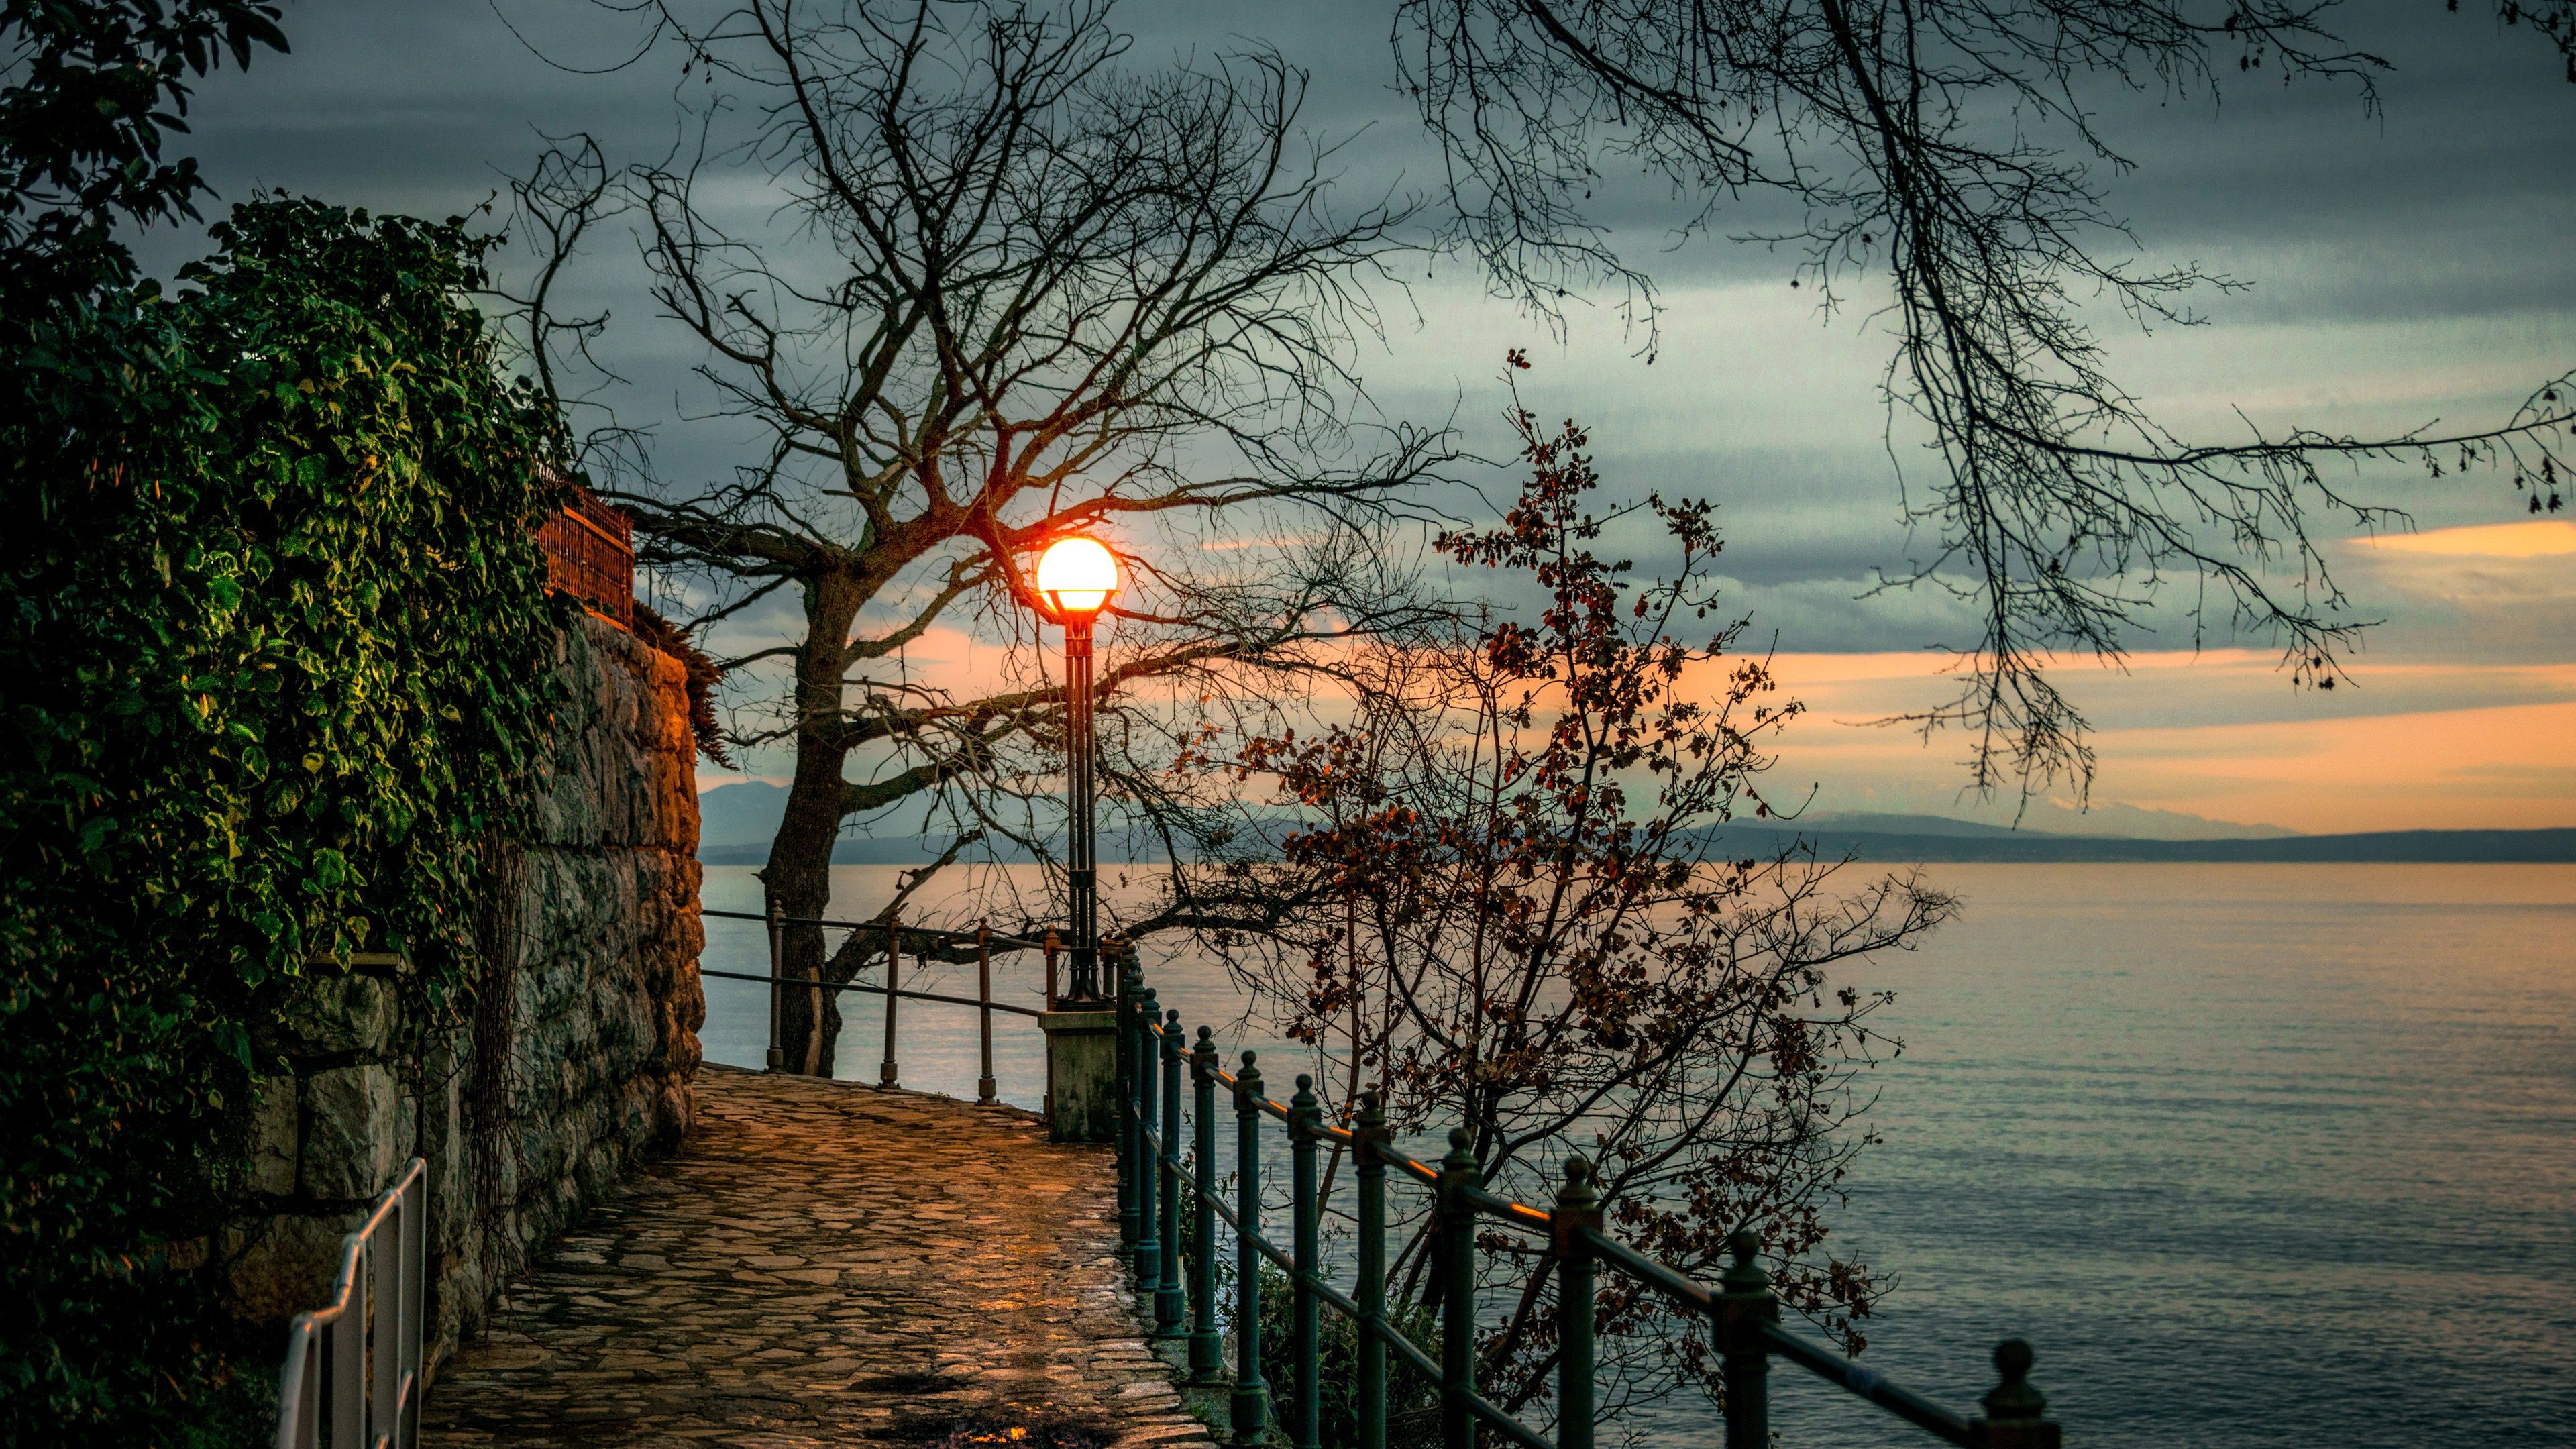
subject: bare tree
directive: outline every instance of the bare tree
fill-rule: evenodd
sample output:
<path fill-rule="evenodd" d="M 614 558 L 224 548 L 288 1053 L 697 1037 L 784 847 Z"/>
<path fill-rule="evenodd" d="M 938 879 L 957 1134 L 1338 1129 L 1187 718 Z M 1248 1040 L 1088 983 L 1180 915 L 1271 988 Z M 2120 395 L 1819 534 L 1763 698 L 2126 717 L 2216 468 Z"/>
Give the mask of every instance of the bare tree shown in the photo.
<path fill-rule="evenodd" d="M 1288 904 L 1275 930 L 1219 939 L 1254 992 L 1330 1063 L 1323 1095 L 1346 1114 L 1373 1088 L 1403 1131 L 1465 1125 L 1491 1182 L 1524 1201 L 1549 1202 L 1571 1151 L 1591 1154 L 1610 1219 L 1631 1242 L 1687 1273 L 1715 1274 L 1730 1233 L 1752 1228 L 1780 1259 L 1783 1295 L 1851 1342 L 1879 1289 L 1864 1267 L 1820 1252 L 1865 1099 L 1850 1081 L 1885 1045 L 1866 1020 L 1887 998 L 1846 987 L 1834 968 L 1873 952 L 1907 948 L 1951 913 L 1950 898 L 1907 876 L 1842 890 L 1836 863 L 1802 852 L 1732 859 L 1716 831 L 1732 818 L 1773 813 L 1758 789 L 1770 739 L 1801 711 L 1779 695 L 1764 659 L 1734 652 L 1744 626 L 1710 623 L 1717 538 L 1705 503 L 1644 502 L 1679 561 L 1668 577 L 1641 582 L 1591 551 L 1605 524 L 1580 427 L 1549 435 L 1514 409 L 1531 477 L 1496 529 L 1445 534 L 1439 544 L 1457 563 L 1537 585 L 1536 616 L 1447 623 L 1366 648 L 1355 716 L 1317 736 L 1266 736 L 1203 768 L 1274 785 L 1287 815 L 1271 863 L 1226 866 L 1218 891 L 1269 881 Z M 1482 1336 L 1485 1380 L 1509 1407 L 1545 1400 L 1554 1350 L 1545 1255 L 1499 1232 L 1480 1257 L 1491 1288 L 1519 1305 Z M 1603 1298 L 1604 1352 L 1627 1402 L 1715 1374 L 1704 1324 L 1614 1284 Z M 1393 1296 L 1426 1303 L 1437 1285 L 1421 1235 L 1388 1268 Z"/>
<path fill-rule="evenodd" d="M 2060 651 L 2116 663 L 2173 578 L 2199 583 L 2186 605 L 2195 641 L 2213 629 L 2275 638 L 2296 683 L 2332 688 L 2361 626 L 2308 529 L 2320 510 L 2375 529 L 2407 519 L 2326 473 L 2327 465 L 2396 458 L 2448 470 L 2493 464 L 2540 510 L 2561 507 L 2576 373 L 2541 384 L 2506 419 L 2460 432 L 2429 427 L 2376 439 L 2298 430 L 2213 443 L 2176 437 L 2110 374 L 2085 310 L 2107 300 L 2142 324 L 2191 324 L 2193 293 L 2235 285 L 2194 268 L 2138 268 L 2118 259 L 2132 239 L 2107 206 L 2098 176 L 2129 170 L 2093 98 L 2135 92 L 2214 96 L 2227 69 L 2348 82 L 2369 108 L 2387 62 L 2337 39 L 2330 0 L 2084 0 L 2043 5 L 1972 0 L 1762 0 L 1716 7 L 1691 0 L 1398 0 L 1394 39 L 1405 82 L 1446 157 L 1452 238 L 1480 254 L 1501 287 L 1545 313 L 1572 287 L 1622 282 L 1651 325 L 1652 281 L 1613 252 L 1590 204 L 1611 161 L 1668 180 L 1692 205 L 1684 233 L 1713 228 L 1735 203 L 1766 201 L 1801 219 L 1783 230 L 1738 239 L 1792 247 L 1828 310 L 1873 272 L 1899 339 L 1883 385 L 1891 409 L 1890 456 L 1904 476 L 1900 443 L 1922 440 L 1938 476 L 1906 497 L 1905 516 L 1928 547 L 1882 585 L 1934 586 L 1970 601 L 1982 622 L 1953 700 L 1915 723 L 1968 730 L 1977 787 L 2091 779 L 2085 722 L 2046 673 Z M 2498 0 L 2506 26 L 2527 18 L 2576 75 L 2576 0 Z"/>
<path fill-rule="evenodd" d="M 1301 73 L 1258 49 L 1199 67 L 1134 73 L 1101 5 L 1045 12 L 977 0 L 824 9 L 752 0 L 707 25 L 662 13 L 706 81 L 693 160 L 630 170 L 610 199 L 575 150 L 558 153 L 529 196 L 557 238 L 580 233 L 564 216 L 621 201 L 634 209 L 656 299 L 705 349 L 699 375 L 766 442 L 758 460 L 704 489 L 628 484 L 613 495 L 636 513 L 645 563 L 703 584 L 692 622 L 703 631 L 778 597 L 798 600 L 803 624 L 788 641 L 723 661 L 740 678 L 785 666 L 785 708 L 737 733 L 743 745 L 792 744 L 796 770 L 763 879 L 789 915 L 826 914 L 832 846 L 847 822 L 906 804 L 953 839 L 935 868 L 1003 842 L 1050 855 L 1046 798 L 1060 743 L 1061 687 L 1043 677 L 1026 575 L 1033 551 L 1066 532 L 1106 530 L 1125 543 L 1133 575 L 1104 639 L 1105 741 L 1155 725 L 1129 696 L 1147 679 L 1169 698 L 1258 696 L 1235 676 L 1314 662 L 1310 649 L 1406 612 L 1402 582 L 1353 529 L 1384 523 L 1444 455 L 1445 435 L 1400 425 L 1363 427 L 1353 344 L 1379 324 L 1369 293 L 1407 218 L 1391 199 L 1337 206 L 1327 149 L 1300 141 Z M 1010 643 L 999 687 L 964 695 L 910 677 L 902 652 L 936 626 L 971 620 Z M 786 956 L 788 974 L 846 980 L 876 943 L 866 933 L 827 964 L 819 931 L 797 931 Z M 835 1016 L 796 1004 L 785 1044 L 799 1070 L 829 1072 Z M 1129 793 L 1164 829 L 1188 829 L 1186 803 Z M 1153 791 L 1156 774 L 1111 763 L 1108 785 Z M 748 176 L 767 190 L 732 213 L 711 191 L 739 197 Z"/>

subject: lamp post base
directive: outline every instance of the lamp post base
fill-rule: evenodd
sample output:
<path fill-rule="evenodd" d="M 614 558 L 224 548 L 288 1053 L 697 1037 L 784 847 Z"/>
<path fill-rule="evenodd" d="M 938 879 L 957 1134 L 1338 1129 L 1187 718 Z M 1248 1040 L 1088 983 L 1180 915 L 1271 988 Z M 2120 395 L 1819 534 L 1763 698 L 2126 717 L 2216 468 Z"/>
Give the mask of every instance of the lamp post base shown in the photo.
<path fill-rule="evenodd" d="M 1105 1001 L 1093 1009 L 1062 1009 L 1043 1013 L 1038 1022 L 1047 1039 L 1049 1087 L 1045 1111 L 1051 1142 L 1107 1143 L 1113 1140 L 1118 1121 L 1116 1012 Z"/>

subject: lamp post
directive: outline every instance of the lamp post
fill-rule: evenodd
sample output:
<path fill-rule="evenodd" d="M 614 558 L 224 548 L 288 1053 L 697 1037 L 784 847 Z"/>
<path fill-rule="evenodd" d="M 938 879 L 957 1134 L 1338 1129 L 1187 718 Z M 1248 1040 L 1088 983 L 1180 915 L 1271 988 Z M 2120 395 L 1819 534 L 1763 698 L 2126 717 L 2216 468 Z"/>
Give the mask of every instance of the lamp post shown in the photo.
<path fill-rule="evenodd" d="M 1065 633 L 1069 810 L 1070 998 L 1087 1001 L 1100 1000 L 1093 803 L 1093 625 L 1120 585 L 1115 558 L 1105 546 L 1088 537 L 1070 536 L 1050 544 L 1037 565 L 1037 592 Z"/>

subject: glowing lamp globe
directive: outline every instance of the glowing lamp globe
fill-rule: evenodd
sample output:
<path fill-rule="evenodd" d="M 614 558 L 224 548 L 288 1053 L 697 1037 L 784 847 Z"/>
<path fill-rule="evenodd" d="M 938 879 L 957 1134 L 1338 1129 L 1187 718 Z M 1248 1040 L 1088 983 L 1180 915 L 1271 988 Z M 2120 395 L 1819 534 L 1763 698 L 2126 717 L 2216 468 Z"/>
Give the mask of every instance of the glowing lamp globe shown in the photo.
<path fill-rule="evenodd" d="M 1070 535 L 1051 544 L 1040 558 L 1037 571 L 1037 589 L 1060 618 L 1086 621 L 1102 611 L 1119 586 L 1117 565 L 1111 551 L 1092 538 Z"/>

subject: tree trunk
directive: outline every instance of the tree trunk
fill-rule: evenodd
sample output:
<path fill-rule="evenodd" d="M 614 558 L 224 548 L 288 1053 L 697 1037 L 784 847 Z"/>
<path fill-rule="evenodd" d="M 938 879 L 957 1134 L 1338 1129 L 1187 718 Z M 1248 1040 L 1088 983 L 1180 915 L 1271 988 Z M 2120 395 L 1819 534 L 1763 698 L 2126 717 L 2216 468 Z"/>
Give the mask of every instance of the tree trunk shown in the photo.
<path fill-rule="evenodd" d="M 785 809 L 762 876 L 767 892 L 789 917 L 820 918 L 829 914 L 831 853 L 842 818 L 843 774 L 847 751 L 841 744 L 845 661 L 842 654 L 863 595 L 856 580 L 835 573 L 807 583 L 808 627 L 796 658 L 796 763 Z M 806 1075 L 830 1076 L 840 1016 L 831 992 L 789 989 L 782 1004 L 780 1031 L 784 1070 Z M 792 925 L 782 933 L 782 976 L 823 981 L 826 953 L 822 928 Z"/>

